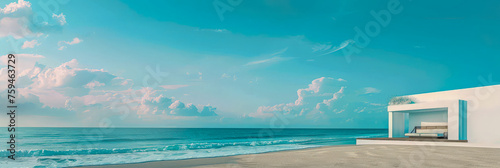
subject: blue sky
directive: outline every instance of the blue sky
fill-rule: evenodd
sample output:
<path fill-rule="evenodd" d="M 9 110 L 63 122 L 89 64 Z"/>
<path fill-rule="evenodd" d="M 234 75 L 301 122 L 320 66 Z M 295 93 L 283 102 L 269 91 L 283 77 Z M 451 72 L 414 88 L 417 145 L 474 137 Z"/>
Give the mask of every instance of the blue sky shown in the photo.
<path fill-rule="evenodd" d="M 66 0 L 48 4 L 20 0 L 0 2 L 0 47 L 9 49 L 0 51 L 2 56 L 11 52 L 19 54 L 18 101 L 24 126 L 98 126 L 104 122 L 119 127 L 276 127 L 387 128 L 386 106 L 391 97 L 419 93 L 457 89 L 497 84 L 499 53 L 500 3 L 495 1 L 470 2 L 466 1 L 313 1 L 286 0 L 196 1 L 136 1 L 130 0 L 84 1 Z M 2 78 L 6 78 L 5 64 L 2 60 Z M 2 97 L 6 96 L 6 88 L 2 88 Z"/>

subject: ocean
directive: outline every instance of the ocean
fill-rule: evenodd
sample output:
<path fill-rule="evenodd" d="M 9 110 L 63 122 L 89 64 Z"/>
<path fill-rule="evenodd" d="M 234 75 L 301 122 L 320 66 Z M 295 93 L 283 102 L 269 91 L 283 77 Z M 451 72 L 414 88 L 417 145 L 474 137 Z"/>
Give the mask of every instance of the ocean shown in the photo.
<path fill-rule="evenodd" d="M 5 149 L 9 148 L 6 143 L 9 139 L 6 131 L 0 131 L 2 147 L 0 151 L 0 167 L 60 167 L 135 163 L 155 161 L 227 156 L 299 149 L 338 145 L 354 145 L 356 138 L 381 137 L 387 137 L 387 129 L 273 129 L 257 128 L 253 129 L 223 128 L 118 128 L 110 129 L 88 128 L 16 128 L 16 160 L 12 161 L 6 157 L 11 153 Z"/>

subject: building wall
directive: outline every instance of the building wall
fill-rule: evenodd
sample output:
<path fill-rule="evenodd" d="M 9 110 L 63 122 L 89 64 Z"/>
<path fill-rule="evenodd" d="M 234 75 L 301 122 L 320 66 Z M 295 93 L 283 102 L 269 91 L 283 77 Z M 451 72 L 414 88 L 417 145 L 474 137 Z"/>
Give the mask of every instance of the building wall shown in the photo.
<path fill-rule="evenodd" d="M 500 128 L 500 85 L 493 85 L 495 86 L 490 86 L 466 89 L 431 93 L 412 95 L 410 97 L 414 98 L 415 103 L 430 102 L 448 100 L 455 100 L 459 99 L 467 101 L 467 138 L 470 143 L 474 143 L 498 145 L 500 144 L 500 131 L 497 129 Z"/>

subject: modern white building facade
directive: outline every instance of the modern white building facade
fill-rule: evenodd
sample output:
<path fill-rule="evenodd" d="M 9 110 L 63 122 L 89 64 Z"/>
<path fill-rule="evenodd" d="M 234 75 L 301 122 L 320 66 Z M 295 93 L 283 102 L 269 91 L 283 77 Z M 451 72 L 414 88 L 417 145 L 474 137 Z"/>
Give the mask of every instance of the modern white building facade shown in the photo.
<path fill-rule="evenodd" d="M 417 144 L 422 142 L 411 141 L 401 142 L 397 142 L 391 139 L 404 138 L 411 136 L 417 136 L 412 138 L 418 139 L 421 136 L 436 136 L 439 131 L 445 132 L 443 136 L 438 139 L 448 139 L 447 145 L 453 144 L 453 140 L 464 142 L 457 145 L 460 146 L 471 146 L 500 147 L 500 132 L 496 129 L 500 128 L 500 85 L 495 85 L 481 87 L 431 93 L 404 96 L 393 99 L 388 107 L 389 119 L 389 138 L 384 141 L 378 140 L 360 139 L 357 141 L 359 145 L 374 144 Z M 428 127 L 433 124 L 437 127 Z M 435 128 L 433 129 L 423 129 L 425 128 Z"/>

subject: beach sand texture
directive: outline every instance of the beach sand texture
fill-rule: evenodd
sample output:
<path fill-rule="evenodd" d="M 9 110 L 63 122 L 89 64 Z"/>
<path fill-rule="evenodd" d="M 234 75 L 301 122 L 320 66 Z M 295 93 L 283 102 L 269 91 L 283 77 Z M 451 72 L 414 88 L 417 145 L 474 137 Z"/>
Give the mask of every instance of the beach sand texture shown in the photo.
<path fill-rule="evenodd" d="M 88 168 L 92 168 L 184 168 L 191 167 L 202 168 L 230 168 L 263 167 L 295 167 L 299 168 L 344 167 L 455 167 L 500 167 L 500 149 L 490 148 L 450 147 L 430 146 L 410 146 L 388 145 L 374 145 L 358 146 L 350 145 L 348 146 L 332 146 L 308 149 L 276 152 L 257 154 L 223 157 L 194 159 L 170 161 L 162 161 L 132 164 L 97 166 L 92 166 Z"/>

